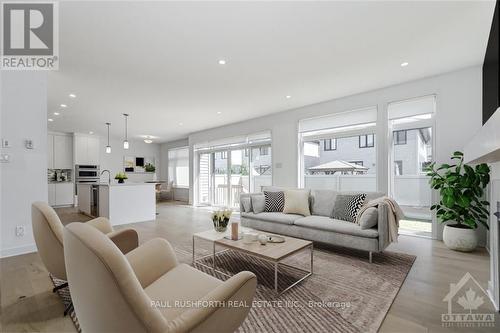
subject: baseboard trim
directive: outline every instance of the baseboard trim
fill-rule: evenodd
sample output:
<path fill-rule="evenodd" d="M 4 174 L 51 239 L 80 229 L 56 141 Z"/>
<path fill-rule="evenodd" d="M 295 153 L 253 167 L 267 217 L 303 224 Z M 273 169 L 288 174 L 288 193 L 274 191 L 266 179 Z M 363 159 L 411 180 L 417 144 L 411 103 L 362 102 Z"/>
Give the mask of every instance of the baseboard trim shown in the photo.
<path fill-rule="evenodd" d="M 36 244 L 32 244 L 28 245 L 17 247 L 10 248 L 6 249 L 2 249 L 0 253 L 0 258 L 4 258 L 25 254 L 35 252 L 37 252 L 37 249 Z"/>

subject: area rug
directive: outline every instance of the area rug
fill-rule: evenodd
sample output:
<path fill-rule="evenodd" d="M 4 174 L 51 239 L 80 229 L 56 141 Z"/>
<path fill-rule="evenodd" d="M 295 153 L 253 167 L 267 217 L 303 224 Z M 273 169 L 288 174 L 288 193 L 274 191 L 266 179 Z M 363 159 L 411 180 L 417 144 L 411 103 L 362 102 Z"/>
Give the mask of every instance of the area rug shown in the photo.
<path fill-rule="evenodd" d="M 314 252 L 314 274 L 308 278 L 281 295 L 274 293 L 274 269 L 271 264 L 253 257 L 233 251 L 226 251 L 217 256 L 217 270 L 229 275 L 233 275 L 243 270 L 248 270 L 257 274 L 258 284 L 253 306 L 247 318 L 240 328 L 238 332 L 353 332 L 377 332 L 413 264 L 416 257 L 402 253 L 386 252 L 373 255 L 373 264 L 368 263 L 366 252 L 340 248 L 316 248 Z M 301 271 L 284 266 L 279 269 L 279 289 L 283 290 L 305 274 Z M 304 251 L 287 260 L 287 264 L 307 269 L 310 257 L 308 252 Z M 179 261 L 191 264 L 192 252 L 186 246 L 174 247 Z M 57 291 L 66 307 L 71 301 L 69 287 Z M 75 313 L 71 311 L 70 316 L 78 332 L 82 332 Z M 208 274 L 214 274 L 210 268 L 196 264 L 195 267 Z M 64 281 L 51 277 L 54 286 L 61 285 Z M 214 276 L 225 281 L 228 276 L 216 272 Z M 211 258 L 206 258 L 206 265 L 211 265 Z M 202 251 L 199 255 L 208 254 L 208 250 Z"/>
<path fill-rule="evenodd" d="M 61 299 L 65 308 L 67 308 L 71 303 L 71 297 L 70 293 L 69 288 L 68 286 L 65 287 L 60 289 L 56 291 L 56 292 Z M 77 318 L 74 309 L 72 309 L 68 314 L 74 324 L 77 331 L 77 332 L 81 333 L 81 329 Z M 56 287 L 65 283 L 67 282 L 56 278 L 51 275 L 49 275 L 54 286 L 55 287 Z"/>
<path fill-rule="evenodd" d="M 386 252 L 374 255 L 373 264 L 368 263 L 366 252 L 337 248 L 329 249 L 316 249 L 314 253 L 314 274 L 291 289 L 280 295 L 274 293 L 274 270 L 272 264 L 238 252 L 228 251 L 217 255 L 217 269 L 226 274 L 233 275 L 242 270 L 248 270 L 257 274 L 258 284 L 253 306 L 247 318 L 238 331 L 243 332 L 377 332 L 413 264 L 416 257 L 400 253 Z M 279 289 L 283 290 L 301 277 L 304 273 L 284 266 L 279 272 Z M 286 262 L 308 269 L 309 253 L 305 251 Z M 198 264 L 194 266 L 208 274 L 213 274 L 211 269 Z M 228 278 L 223 274 L 215 273 L 216 277 L 223 280 Z M 206 265 L 211 265 L 211 258 L 206 258 Z"/>

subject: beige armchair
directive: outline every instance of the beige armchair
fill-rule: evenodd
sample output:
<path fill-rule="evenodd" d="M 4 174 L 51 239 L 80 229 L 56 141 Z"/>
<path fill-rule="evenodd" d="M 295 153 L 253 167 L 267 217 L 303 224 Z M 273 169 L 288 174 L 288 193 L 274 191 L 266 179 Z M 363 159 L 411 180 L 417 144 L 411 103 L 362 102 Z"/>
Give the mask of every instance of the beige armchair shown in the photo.
<path fill-rule="evenodd" d="M 67 276 L 64 258 L 63 233 L 64 227 L 62 223 L 54 209 L 44 202 L 34 202 L 32 205 L 32 222 L 33 232 L 39 255 L 50 274 L 59 279 L 67 281 Z M 132 229 L 127 229 L 114 231 L 108 219 L 100 217 L 84 223 L 90 225 L 111 239 L 123 253 L 127 253 L 138 247 L 138 236 L 136 231 Z M 66 283 L 54 288 L 54 292 L 69 285 Z M 72 306 L 70 305 L 64 312 L 65 316 L 70 311 Z"/>
<path fill-rule="evenodd" d="M 256 276 L 250 272 L 241 272 L 224 282 L 206 274 L 186 264 L 179 264 L 172 248 L 166 240 L 157 238 L 149 241 L 125 255 L 104 235 L 84 224 L 72 223 L 64 229 L 65 258 L 70 286 L 76 313 L 83 332 L 234 332 L 242 323 L 250 310 L 256 287 Z"/>

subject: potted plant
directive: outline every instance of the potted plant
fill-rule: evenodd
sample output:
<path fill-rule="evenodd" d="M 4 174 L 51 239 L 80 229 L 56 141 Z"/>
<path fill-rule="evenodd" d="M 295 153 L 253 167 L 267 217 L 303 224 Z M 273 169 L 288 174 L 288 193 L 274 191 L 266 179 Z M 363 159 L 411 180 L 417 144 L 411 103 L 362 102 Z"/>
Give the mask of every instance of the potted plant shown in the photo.
<path fill-rule="evenodd" d="M 212 212 L 212 220 L 214 227 L 217 232 L 225 232 L 227 228 L 228 223 L 229 223 L 232 212 L 232 210 L 228 209 L 224 209 L 222 210 L 217 210 Z"/>
<path fill-rule="evenodd" d="M 146 163 L 144 167 L 146 172 L 155 172 L 155 166 L 153 164 L 149 163 Z"/>
<path fill-rule="evenodd" d="M 439 203 L 432 205 L 430 209 L 436 211 L 436 215 L 441 223 L 446 223 L 443 233 L 443 240 L 447 247 L 454 250 L 466 252 L 472 251 L 476 248 L 478 240 L 476 230 L 480 223 L 489 230 L 487 222 L 489 217 L 489 202 L 484 200 L 484 191 L 490 180 L 490 169 L 487 164 L 478 164 L 474 168 L 463 163 L 463 152 L 456 151 L 451 157 L 456 163 L 451 165 L 447 164 L 443 164 L 436 168 L 435 163 L 431 163 L 426 169 L 427 175 L 431 177 L 429 182 L 432 188 L 439 191 L 440 197 Z"/>
<path fill-rule="evenodd" d="M 127 176 L 124 172 L 119 172 L 115 175 L 115 179 L 118 180 L 118 183 L 124 183 L 124 180 L 129 178 Z"/>

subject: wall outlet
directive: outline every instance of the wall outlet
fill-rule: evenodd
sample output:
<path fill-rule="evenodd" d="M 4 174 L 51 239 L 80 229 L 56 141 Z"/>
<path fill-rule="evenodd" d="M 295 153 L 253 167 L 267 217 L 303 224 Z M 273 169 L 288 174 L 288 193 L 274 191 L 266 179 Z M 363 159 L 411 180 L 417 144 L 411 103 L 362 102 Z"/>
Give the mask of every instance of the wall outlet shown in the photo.
<path fill-rule="evenodd" d="M 11 146 L 11 144 L 9 140 L 7 139 L 2 139 L 2 148 L 10 148 Z"/>
<path fill-rule="evenodd" d="M 32 139 L 26 139 L 25 141 L 25 145 L 26 149 L 34 149 L 34 143 Z"/>
<path fill-rule="evenodd" d="M 0 163 L 9 163 L 11 159 L 10 160 L 10 155 L 8 154 L 0 154 Z"/>
<path fill-rule="evenodd" d="M 16 225 L 15 231 L 16 237 L 23 237 L 25 233 L 25 227 L 21 225 L 17 226 Z"/>

